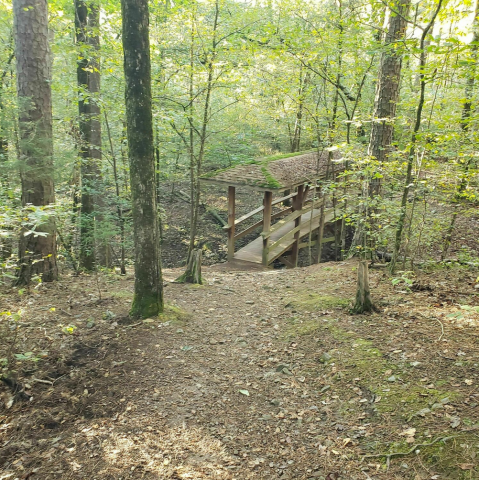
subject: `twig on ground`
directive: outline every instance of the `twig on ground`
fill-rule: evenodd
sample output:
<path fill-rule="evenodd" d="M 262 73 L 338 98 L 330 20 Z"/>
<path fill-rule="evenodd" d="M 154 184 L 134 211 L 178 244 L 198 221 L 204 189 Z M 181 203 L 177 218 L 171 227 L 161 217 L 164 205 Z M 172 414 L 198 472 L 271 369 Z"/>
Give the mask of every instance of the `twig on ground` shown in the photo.
<path fill-rule="evenodd" d="M 64 374 L 57 378 L 52 381 L 52 385 L 56 383 L 54 382 L 56 382 L 62 378 L 68 375 L 69 374 Z"/>
<path fill-rule="evenodd" d="M 143 324 L 143 321 L 142 321 L 129 325 L 127 325 L 127 327 L 132 328 L 140 325 Z"/>
<path fill-rule="evenodd" d="M 47 384 L 49 385 L 53 385 L 53 381 L 38 379 L 34 377 L 32 379 L 32 382 Z"/>
<path fill-rule="evenodd" d="M 411 449 L 405 452 L 398 452 L 386 453 L 366 455 L 362 457 L 361 461 L 367 458 L 375 458 L 386 457 L 386 463 L 388 470 L 390 465 L 390 461 L 392 457 L 407 456 L 414 452 L 417 448 L 422 447 L 426 447 L 431 446 L 440 441 L 446 441 L 456 437 L 451 436 L 449 437 L 440 437 L 429 443 L 418 444 L 414 445 Z"/>
<path fill-rule="evenodd" d="M 438 322 L 440 324 L 441 328 L 441 334 L 439 338 L 438 337 L 438 341 L 441 341 L 445 333 L 444 330 L 444 326 L 443 324 L 438 318 L 434 317 L 429 317 L 421 313 L 420 314 L 421 316 L 426 319 L 430 320 L 434 320 Z"/>
<path fill-rule="evenodd" d="M 441 325 L 441 332 L 442 332 L 439 338 L 438 337 L 438 341 L 442 341 L 441 340 L 444 335 L 444 326 L 442 322 L 437 318 L 434 319 Z"/>

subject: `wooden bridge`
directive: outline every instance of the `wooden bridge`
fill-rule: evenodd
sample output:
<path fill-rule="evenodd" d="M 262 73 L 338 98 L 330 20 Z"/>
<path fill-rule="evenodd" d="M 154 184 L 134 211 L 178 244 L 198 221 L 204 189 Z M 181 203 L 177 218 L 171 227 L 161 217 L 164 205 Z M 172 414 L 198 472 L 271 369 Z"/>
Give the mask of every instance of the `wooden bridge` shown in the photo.
<path fill-rule="evenodd" d="M 313 252 L 313 261 L 319 263 L 323 244 L 334 241 L 335 237 L 323 238 L 324 227 L 334 219 L 333 208 L 327 208 L 327 198 L 321 191 L 318 181 L 327 176 L 332 156 L 327 154 L 322 157 L 314 151 L 284 158 L 260 161 L 247 165 L 242 165 L 202 178 L 202 182 L 228 185 L 228 224 L 224 228 L 228 235 L 228 261 L 236 260 L 269 266 L 277 259 L 288 267 L 293 268 L 297 266 L 299 250 L 310 246 Z M 263 205 L 236 219 L 236 205 L 235 196 L 237 187 L 244 187 L 264 192 Z M 257 238 L 236 251 L 235 245 L 238 240 L 260 229 L 261 233 Z M 261 215 L 261 220 L 251 224 L 253 217 Z M 284 193 L 281 197 L 273 199 L 273 193 Z M 283 207 L 287 203 L 291 204 L 287 208 Z M 246 228 L 238 231 L 246 223 Z M 273 214 L 273 208 L 279 210 Z M 277 173 L 273 178 L 272 172 Z"/>

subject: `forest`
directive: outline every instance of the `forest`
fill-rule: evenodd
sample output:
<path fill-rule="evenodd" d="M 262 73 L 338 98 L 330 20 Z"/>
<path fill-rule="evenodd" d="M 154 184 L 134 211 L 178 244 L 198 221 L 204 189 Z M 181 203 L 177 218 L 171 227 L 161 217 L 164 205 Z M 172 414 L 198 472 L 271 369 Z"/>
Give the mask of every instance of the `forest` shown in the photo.
<path fill-rule="evenodd" d="M 12 0 L 0 0 L 0 479 L 94 479 L 479 480 L 479 0 Z"/>

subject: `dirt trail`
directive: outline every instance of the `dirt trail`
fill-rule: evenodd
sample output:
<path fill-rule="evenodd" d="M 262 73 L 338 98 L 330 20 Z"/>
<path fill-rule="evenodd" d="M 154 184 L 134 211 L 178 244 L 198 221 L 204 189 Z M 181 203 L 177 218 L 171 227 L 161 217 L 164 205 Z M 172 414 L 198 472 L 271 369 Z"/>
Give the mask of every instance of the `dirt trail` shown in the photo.
<path fill-rule="evenodd" d="M 383 305 L 381 314 L 368 317 L 350 317 L 344 308 L 354 292 L 354 263 L 321 265 L 293 271 L 231 272 L 213 268 L 205 269 L 206 287 L 188 286 L 169 283 L 180 271 L 167 269 L 165 294 L 170 306 L 165 317 L 125 326 L 120 319 L 131 299 L 132 281 L 115 277 L 103 279 L 103 299 L 97 297 L 92 278 L 73 279 L 22 301 L 32 311 L 45 310 L 44 317 L 27 320 L 40 323 L 51 314 L 79 325 L 73 336 L 45 330 L 50 357 L 25 379 L 34 400 L 1 410 L 3 471 L 0 478 L 177 479 L 428 479 L 479 478 L 475 460 L 477 452 L 478 351 L 471 335 L 478 334 L 474 314 L 462 322 L 443 318 L 454 306 L 427 289 L 415 293 L 397 292 L 379 272 L 371 276 L 377 300 Z M 418 447 L 424 454 L 392 457 L 390 469 L 386 472 L 385 458 L 360 459 L 367 454 L 406 452 L 415 445 L 435 442 L 431 447 Z M 54 379 L 53 385 L 32 382 L 32 378 Z M 47 313 L 53 304 L 56 313 Z M 446 459 L 440 455 L 447 448 Z"/>

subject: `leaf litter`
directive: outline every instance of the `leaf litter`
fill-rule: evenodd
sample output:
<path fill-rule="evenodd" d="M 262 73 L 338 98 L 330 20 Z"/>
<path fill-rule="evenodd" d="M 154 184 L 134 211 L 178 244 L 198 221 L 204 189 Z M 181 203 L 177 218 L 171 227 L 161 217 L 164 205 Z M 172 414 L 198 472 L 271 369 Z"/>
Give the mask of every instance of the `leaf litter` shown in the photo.
<path fill-rule="evenodd" d="M 350 317 L 344 300 L 353 297 L 355 285 L 353 261 L 294 270 L 229 272 L 222 267 L 205 268 L 206 289 L 166 283 L 165 294 L 176 314 L 157 321 L 129 325 L 122 322 L 131 300 L 132 278 L 102 275 L 102 301 L 95 295 L 97 281 L 91 277 L 66 277 L 56 285 L 42 285 L 40 292 L 19 296 L 12 290 L 1 297 L 10 311 L 24 310 L 16 344 L 15 372 L 18 388 L 29 395 L 20 398 L 6 385 L 2 387 L 0 438 L 2 471 L 13 478 L 116 478 L 309 479 L 457 479 L 478 477 L 478 368 L 477 330 L 472 322 L 458 323 L 457 316 L 449 316 L 459 304 L 478 302 L 476 297 L 444 296 L 439 287 L 400 294 L 383 273 L 370 272 L 376 300 L 382 310 L 376 315 Z M 438 272 L 425 275 L 428 285 L 439 284 L 448 292 L 452 290 Z M 449 284 L 465 278 L 464 270 L 449 271 Z M 165 270 L 166 281 L 178 277 L 178 270 Z M 71 333 L 62 331 L 65 315 L 67 311 Z M 434 318 L 440 318 L 445 333 L 439 341 L 441 330 Z M 472 320 L 476 309 L 463 309 Z"/>

